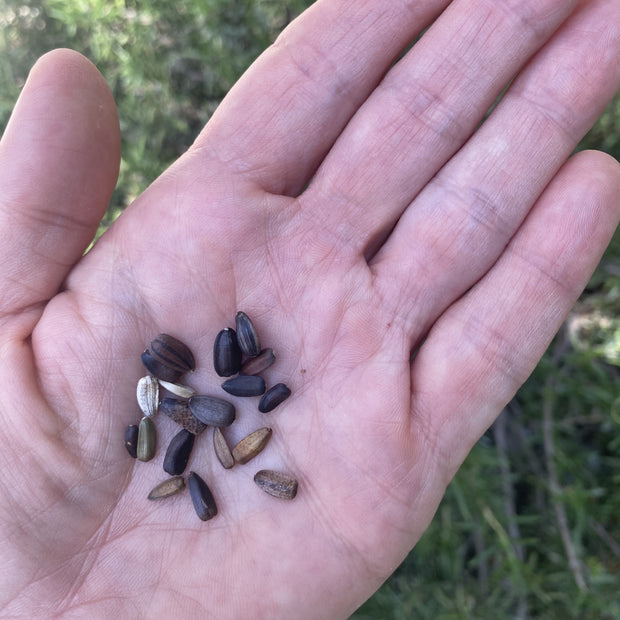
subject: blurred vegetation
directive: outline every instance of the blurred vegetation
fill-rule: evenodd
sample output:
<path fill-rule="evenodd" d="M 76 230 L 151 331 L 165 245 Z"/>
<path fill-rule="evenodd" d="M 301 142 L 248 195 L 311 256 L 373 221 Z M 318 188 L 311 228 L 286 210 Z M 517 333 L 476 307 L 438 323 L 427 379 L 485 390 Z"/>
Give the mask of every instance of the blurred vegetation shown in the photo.
<path fill-rule="evenodd" d="M 620 239 L 618 234 L 558 337 L 526 385 L 476 446 L 447 491 L 433 523 L 416 548 L 378 592 L 352 616 L 356 619 L 408 620 L 412 618 L 435 620 L 534 618 L 620 619 L 620 399 L 617 389 L 620 361 Z M 0 131 L 5 125 L 29 70 L 39 55 L 55 47 L 73 47 L 92 59 L 109 82 L 119 107 L 123 140 L 123 160 L 118 186 L 102 226 L 102 231 L 163 170 L 187 148 L 235 80 L 294 16 L 312 3 L 308 0 L 199 0 L 168 3 L 163 0 L 0 0 Z M 620 98 L 615 99 L 579 148 L 598 148 L 620 158 Z"/>

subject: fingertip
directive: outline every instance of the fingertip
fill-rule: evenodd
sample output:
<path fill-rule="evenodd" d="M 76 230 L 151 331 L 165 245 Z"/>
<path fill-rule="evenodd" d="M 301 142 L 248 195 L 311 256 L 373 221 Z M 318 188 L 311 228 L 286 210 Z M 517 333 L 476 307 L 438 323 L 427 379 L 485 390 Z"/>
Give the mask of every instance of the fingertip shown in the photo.
<path fill-rule="evenodd" d="M 31 104 L 37 103 L 34 94 L 39 93 L 47 99 L 52 94 L 58 97 L 71 97 L 90 112 L 89 119 L 96 121 L 90 125 L 94 130 L 101 129 L 96 138 L 104 140 L 104 149 L 109 150 L 114 160 L 117 174 L 120 163 L 120 125 L 115 101 L 108 83 L 92 61 L 77 51 L 67 48 L 57 48 L 42 55 L 31 68 L 23 92 L 29 95 Z"/>

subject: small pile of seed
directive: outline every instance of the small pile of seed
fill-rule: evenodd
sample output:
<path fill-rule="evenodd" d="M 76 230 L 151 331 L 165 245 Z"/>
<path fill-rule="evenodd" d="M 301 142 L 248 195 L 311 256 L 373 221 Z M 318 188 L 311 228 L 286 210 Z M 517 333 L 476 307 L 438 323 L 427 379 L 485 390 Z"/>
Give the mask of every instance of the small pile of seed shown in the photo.
<path fill-rule="evenodd" d="M 183 428 L 170 440 L 162 467 L 171 477 L 158 484 L 148 495 L 148 499 L 157 500 L 169 497 L 182 491 L 186 485 L 183 475 L 186 468 L 197 437 L 209 427 L 213 427 L 213 445 L 215 454 L 224 469 L 230 469 L 237 463 L 246 464 L 264 449 L 273 434 L 270 427 L 260 428 L 246 436 L 231 451 L 221 430 L 234 422 L 237 413 L 232 403 L 214 396 L 197 394 L 191 387 L 178 382 L 185 373 L 196 370 L 195 358 L 187 345 L 167 334 L 159 334 L 151 342 L 140 358 L 150 374 L 140 379 L 137 385 L 137 402 L 144 416 L 138 425 L 129 425 L 125 432 L 125 446 L 132 457 L 142 461 L 149 461 L 155 456 L 157 431 L 152 418 L 160 411 Z M 231 377 L 222 383 L 223 390 L 232 395 L 242 397 L 261 396 L 257 409 L 263 413 L 269 413 L 290 396 L 291 390 L 282 382 L 267 389 L 264 378 L 259 375 L 276 361 L 272 348 L 261 349 L 259 338 L 252 322 L 244 312 L 238 311 L 235 318 L 236 329 L 228 327 L 218 333 L 214 343 L 213 360 L 215 371 L 220 377 Z M 290 475 L 270 470 L 261 470 L 254 475 L 254 482 L 266 493 L 282 499 L 292 499 L 297 495 L 298 481 Z M 217 515 L 217 506 L 212 493 L 205 481 L 193 471 L 187 475 L 187 483 L 194 508 L 200 519 L 206 521 Z M 171 395 L 160 398 L 161 389 Z"/>

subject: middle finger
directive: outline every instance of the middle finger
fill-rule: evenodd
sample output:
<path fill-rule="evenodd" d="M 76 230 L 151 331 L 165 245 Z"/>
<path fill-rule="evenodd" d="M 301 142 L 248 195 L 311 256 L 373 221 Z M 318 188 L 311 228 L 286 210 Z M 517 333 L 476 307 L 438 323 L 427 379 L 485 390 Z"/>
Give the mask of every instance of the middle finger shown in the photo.
<path fill-rule="evenodd" d="M 319 225 L 330 233 L 340 245 L 371 256 L 411 200 L 467 139 L 511 78 L 561 24 L 577 4 L 577 0 L 513 0 L 506 2 L 483 0 L 456 0 L 442 15 L 402 61 L 396 65 L 352 120 L 334 146 L 306 192 L 300 199 L 314 225 Z"/>

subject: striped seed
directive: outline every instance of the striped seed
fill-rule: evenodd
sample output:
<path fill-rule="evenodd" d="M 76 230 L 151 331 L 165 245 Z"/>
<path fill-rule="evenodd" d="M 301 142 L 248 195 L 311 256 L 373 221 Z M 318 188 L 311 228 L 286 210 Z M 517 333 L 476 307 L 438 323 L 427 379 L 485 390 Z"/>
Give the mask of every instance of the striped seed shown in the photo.
<path fill-rule="evenodd" d="M 267 444 L 272 435 L 272 428 L 265 427 L 257 430 L 251 433 L 241 440 L 237 444 L 232 450 L 232 454 L 235 461 L 241 464 L 247 463 L 261 452 Z"/>
<path fill-rule="evenodd" d="M 225 469 L 229 469 L 234 466 L 235 462 L 230 449 L 220 428 L 215 426 L 213 436 L 213 441 L 215 453 L 220 463 Z"/>
<path fill-rule="evenodd" d="M 164 481 L 152 489 L 148 496 L 148 500 L 156 500 L 169 497 L 179 492 L 185 488 L 185 482 L 182 476 L 171 478 Z"/>

